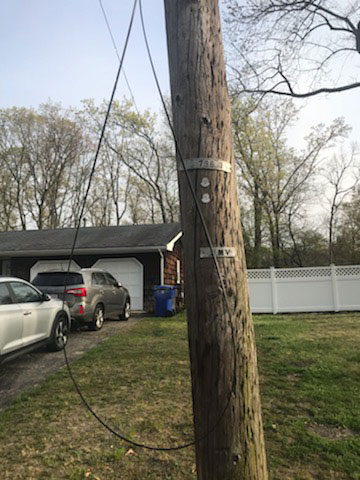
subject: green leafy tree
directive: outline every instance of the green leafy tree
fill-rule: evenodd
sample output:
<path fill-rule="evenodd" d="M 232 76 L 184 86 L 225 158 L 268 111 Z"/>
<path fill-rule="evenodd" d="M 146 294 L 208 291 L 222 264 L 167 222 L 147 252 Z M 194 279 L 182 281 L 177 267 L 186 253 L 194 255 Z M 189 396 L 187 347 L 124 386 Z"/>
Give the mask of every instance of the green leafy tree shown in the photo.
<path fill-rule="evenodd" d="M 250 266 L 257 267 L 261 262 L 260 254 L 262 247 L 264 233 L 266 228 L 273 255 L 272 264 L 278 267 L 286 264 L 286 258 L 282 253 L 295 241 L 293 224 L 303 216 L 304 207 L 308 202 L 311 183 L 318 168 L 323 153 L 339 139 L 345 136 L 349 130 L 342 119 L 336 119 L 328 126 L 320 125 L 314 126 L 306 139 L 306 146 L 300 153 L 288 147 L 286 139 L 287 127 L 296 119 L 296 110 L 291 102 L 283 101 L 270 106 L 263 104 L 254 109 L 251 103 L 245 104 L 235 99 L 233 107 L 233 124 L 235 143 L 235 154 L 239 172 L 240 187 L 253 207 L 254 246 Z"/>
<path fill-rule="evenodd" d="M 12 211 L 17 216 L 14 227 L 20 224 L 21 228 L 26 229 L 29 224 L 38 228 L 55 228 L 63 225 L 64 220 L 73 210 L 73 205 L 68 202 L 70 190 L 75 189 L 73 174 L 85 153 L 84 138 L 81 129 L 71 118 L 71 112 L 63 111 L 60 105 L 48 104 L 42 104 L 38 110 L 21 108 L 4 109 L 0 111 L 0 120 L 1 124 L 0 139 L 1 161 L 5 167 L 11 179 L 9 194 L 16 209 Z"/>
<path fill-rule="evenodd" d="M 336 259 L 338 264 L 360 264 L 360 191 L 357 187 L 352 194 L 350 199 L 342 204 L 340 208 L 340 216 L 334 248 Z"/>
<path fill-rule="evenodd" d="M 114 102 L 105 136 L 101 160 L 104 188 L 110 190 L 110 195 L 115 206 L 119 205 L 120 192 L 122 201 L 126 201 L 126 208 L 131 221 L 136 223 L 143 222 L 147 223 L 168 222 L 178 221 L 179 215 L 179 209 L 176 167 L 173 148 L 166 131 L 164 135 L 158 132 L 156 116 L 147 111 L 142 114 L 135 111 L 133 105 L 130 101 L 125 100 L 121 102 Z M 96 106 L 93 101 L 86 100 L 81 115 L 83 123 L 91 134 L 97 136 L 101 128 L 105 112 L 106 104 Z M 118 222 L 123 216 L 116 215 Z"/>
<path fill-rule="evenodd" d="M 357 158 L 356 146 L 354 144 L 349 151 L 342 151 L 332 156 L 330 160 L 324 168 L 323 175 L 326 181 L 326 191 L 325 196 L 329 212 L 327 220 L 328 238 L 328 257 L 329 263 L 336 263 L 335 247 L 336 243 L 337 228 L 337 224 L 341 211 L 341 207 L 350 194 L 354 191 L 358 182 L 358 176 L 354 173 L 356 172 L 355 165 Z"/>

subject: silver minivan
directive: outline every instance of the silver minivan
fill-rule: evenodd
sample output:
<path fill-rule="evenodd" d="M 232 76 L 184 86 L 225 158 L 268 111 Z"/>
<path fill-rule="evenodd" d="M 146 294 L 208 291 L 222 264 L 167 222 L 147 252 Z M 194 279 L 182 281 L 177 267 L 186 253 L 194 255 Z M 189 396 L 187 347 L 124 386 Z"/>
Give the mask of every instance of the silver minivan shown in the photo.
<path fill-rule="evenodd" d="M 69 307 L 72 320 L 81 325 L 86 324 L 90 330 L 98 330 L 102 328 L 105 318 L 110 319 L 116 319 L 129 320 L 131 312 L 130 296 L 128 290 L 123 286 L 109 273 L 100 269 L 92 268 L 84 268 L 77 271 L 46 271 L 38 273 L 31 282 L 42 291 L 65 301 Z"/>

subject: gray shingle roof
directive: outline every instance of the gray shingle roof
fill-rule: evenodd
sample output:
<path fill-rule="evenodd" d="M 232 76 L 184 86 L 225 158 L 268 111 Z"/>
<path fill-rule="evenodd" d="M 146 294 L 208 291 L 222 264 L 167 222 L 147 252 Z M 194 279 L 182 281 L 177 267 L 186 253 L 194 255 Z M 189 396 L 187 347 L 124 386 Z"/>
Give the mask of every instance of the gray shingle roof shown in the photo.
<path fill-rule="evenodd" d="M 165 249 L 181 232 L 180 224 L 176 223 L 162 224 L 130 225 L 103 227 L 92 227 L 80 228 L 75 249 L 78 253 L 89 250 L 94 251 L 98 249 L 103 252 L 107 250 L 112 251 L 147 251 L 152 251 L 158 248 Z M 27 254 L 46 251 L 47 254 L 61 252 L 71 249 L 75 234 L 75 228 L 64 228 L 66 229 L 42 230 L 16 231 L 0 232 L 0 255 L 9 254 Z"/>

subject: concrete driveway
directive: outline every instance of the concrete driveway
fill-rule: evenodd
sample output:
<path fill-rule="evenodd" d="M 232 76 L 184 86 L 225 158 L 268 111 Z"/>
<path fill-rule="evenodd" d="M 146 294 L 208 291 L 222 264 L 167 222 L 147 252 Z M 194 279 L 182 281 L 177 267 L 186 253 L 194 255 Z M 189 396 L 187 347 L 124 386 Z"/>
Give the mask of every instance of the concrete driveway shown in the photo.
<path fill-rule="evenodd" d="M 42 383 L 49 374 L 56 371 L 65 365 L 64 353 L 62 351 L 58 352 L 48 352 L 45 347 L 30 353 L 19 357 L 13 360 L 0 365 L 0 411 L 7 407 L 17 395 L 30 389 Z M 79 358 L 86 352 L 106 339 L 122 331 L 126 331 L 140 321 L 141 315 L 135 315 L 126 322 L 116 321 L 106 321 L 102 329 L 96 332 L 85 330 L 71 332 L 66 350 L 69 362 Z"/>

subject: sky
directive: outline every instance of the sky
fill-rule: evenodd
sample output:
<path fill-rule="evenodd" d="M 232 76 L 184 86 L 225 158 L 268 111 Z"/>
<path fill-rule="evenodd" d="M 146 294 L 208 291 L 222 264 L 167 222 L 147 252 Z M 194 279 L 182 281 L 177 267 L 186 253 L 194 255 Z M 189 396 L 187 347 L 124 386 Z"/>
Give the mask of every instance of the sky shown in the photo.
<path fill-rule="evenodd" d="M 15 106 L 34 107 L 49 100 L 61 102 L 63 106 L 80 106 L 82 99 L 93 98 L 97 102 L 109 98 L 118 66 L 118 61 L 98 0 L 0 0 L 0 52 L 1 64 L 0 87 L 0 108 Z M 343 116 L 353 129 L 350 139 L 354 141 L 360 138 L 360 125 L 358 119 L 360 100 L 360 89 L 347 92 L 314 98 L 306 102 L 298 101 L 296 106 L 305 105 L 298 121 L 289 138 L 291 145 L 300 147 L 302 138 L 308 133 L 311 125 L 322 122 L 328 123 L 336 117 Z M 139 13 L 137 13 L 124 65 L 124 69 L 139 110 L 148 108 L 160 112 L 161 105 L 149 65 L 141 30 Z M 143 8 L 149 42 L 162 90 L 169 95 L 169 83 L 163 0 L 143 0 Z M 102 0 L 119 52 L 122 52 L 134 0 Z M 123 75 L 119 83 L 116 98 L 131 97 Z"/>
<path fill-rule="evenodd" d="M 1 0 L 0 5 L 0 43 L 1 71 L 0 82 L 0 108 L 15 106 L 35 107 L 50 99 L 55 102 L 60 102 L 65 106 L 79 106 L 82 99 L 92 98 L 99 102 L 110 97 L 118 66 L 118 60 L 98 0 Z M 124 64 L 124 69 L 138 106 L 141 110 L 146 108 L 159 109 L 160 105 L 146 54 L 141 28 L 139 12 L 137 12 Z M 143 0 L 143 9 L 148 36 L 161 85 L 165 92 L 169 93 L 168 69 L 163 6 L 162 0 Z M 133 0 L 103 0 L 103 5 L 107 15 L 120 55 L 124 44 L 132 10 Z M 123 75 L 117 89 L 117 98 L 130 95 Z"/>

